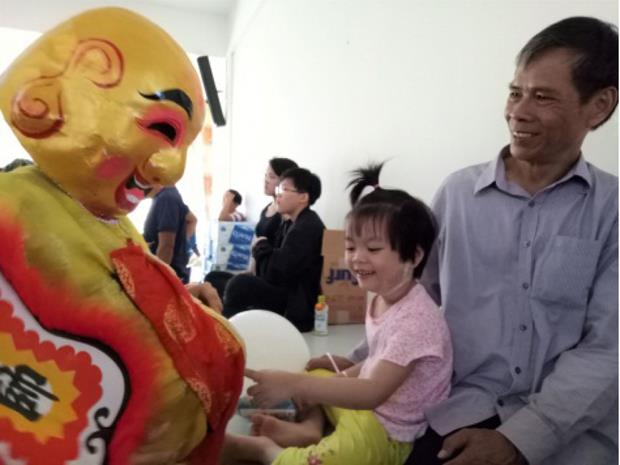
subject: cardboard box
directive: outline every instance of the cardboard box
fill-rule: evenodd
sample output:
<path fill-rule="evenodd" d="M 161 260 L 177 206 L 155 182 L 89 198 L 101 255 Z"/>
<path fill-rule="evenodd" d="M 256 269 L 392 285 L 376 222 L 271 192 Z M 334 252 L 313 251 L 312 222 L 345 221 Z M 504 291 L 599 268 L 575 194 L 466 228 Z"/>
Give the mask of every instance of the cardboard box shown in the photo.
<path fill-rule="evenodd" d="M 247 222 L 230 222 L 210 221 L 208 243 L 205 265 L 205 273 L 212 271 L 228 271 L 233 273 L 245 271 L 248 269 L 251 257 L 251 245 L 254 235 L 254 225 Z"/>
<path fill-rule="evenodd" d="M 322 243 L 323 267 L 321 281 L 321 288 L 329 308 L 329 324 L 364 323 L 366 304 L 366 292 L 358 287 L 356 281 L 344 262 L 344 230 L 325 230 Z"/>

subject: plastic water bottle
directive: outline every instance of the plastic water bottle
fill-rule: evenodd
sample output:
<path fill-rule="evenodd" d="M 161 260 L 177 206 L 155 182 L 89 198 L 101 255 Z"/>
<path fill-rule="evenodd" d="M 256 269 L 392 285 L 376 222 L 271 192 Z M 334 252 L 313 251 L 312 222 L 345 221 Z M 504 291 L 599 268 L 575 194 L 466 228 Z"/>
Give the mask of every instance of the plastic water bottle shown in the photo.
<path fill-rule="evenodd" d="M 315 306 L 314 333 L 314 334 L 324 336 L 328 334 L 328 313 L 329 309 L 325 299 L 325 295 L 319 295 L 318 300 Z"/>

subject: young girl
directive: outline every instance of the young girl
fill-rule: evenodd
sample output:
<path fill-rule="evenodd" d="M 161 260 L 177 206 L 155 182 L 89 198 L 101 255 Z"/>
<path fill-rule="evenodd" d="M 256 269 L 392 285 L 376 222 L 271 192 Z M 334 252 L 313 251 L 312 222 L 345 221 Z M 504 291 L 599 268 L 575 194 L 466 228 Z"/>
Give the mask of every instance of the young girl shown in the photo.
<path fill-rule="evenodd" d="M 266 370 L 262 371 L 246 370 L 246 375 L 256 382 L 247 392 L 261 408 L 293 397 L 301 405 L 315 405 L 305 413 L 300 423 L 291 423 L 263 415 L 254 415 L 252 430 L 255 437 L 228 435 L 223 464 L 233 463 L 237 460 L 257 460 L 264 464 L 290 465 L 297 464 L 319 465 L 336 464 L 401 465 L 411 452 L 413 440 L 425 432 L 426 426 L 423 411 L 448 396 L 452 367 L 452 352 L 447 325 L 440 310 L 417 281 L 423 270 L 436 234 L 436 227 L 430 210 L 420 201 L 401 190 L 385 189 L 378 186 L 382 164 L 355 171 L 358 177 L 350 183 L 353 208 L 346 218 L 346 261 L 361 287 L 376 294 L 368 306 L 365 327 L 370 352 L 365 360 L 336 375 L 323 370 L 302 374 Z M 333 433 L 323 437 L 326 418 L 333 427 Z"/>

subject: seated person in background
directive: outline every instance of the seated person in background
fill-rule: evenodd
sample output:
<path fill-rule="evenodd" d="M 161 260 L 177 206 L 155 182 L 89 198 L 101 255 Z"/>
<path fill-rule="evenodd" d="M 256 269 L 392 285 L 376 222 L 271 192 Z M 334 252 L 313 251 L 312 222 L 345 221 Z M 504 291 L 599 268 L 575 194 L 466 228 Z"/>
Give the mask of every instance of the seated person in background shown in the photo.
<path fill-rule="evenodd" d="M 183 283 L 187 284 L 190 278 L 187 266 L 189 257 L 187 250 L 188 231 L 195 230 L 196 217 L 192 214 L 175 186 L 167 187 L 157 186 L 150 193 L 154 198 L 144 226 L 144 237 L 152 253 L 156 255 L 163 261 L 171 266 Z"/>
<path fill-rule="evenodd" d="M 274 199 L 261 211 L 260 218 L 255 228 L 256 237 L 265 237 L 272 246 L 277 246 L 276 242 L 276 238 L 280 236 L 278 233 L 282 220 L 280 213 L 278 213 L 275 190 L 280 181 L 280 177 L 286 170 L 298 167 L 294 161 L 287 158 L 272 158 L 269 162 L 264 179 L 264 193 Z"/>
<path fill-rule="evenodd" d="M 265 175 L 264 182 L 264 193 L 273 197 L 272 202 L 265 207 L 261 212 L 259 221 L 256 226 L 255 231 L 255 235 L 257 239 L 264 237 L 274 247 L 279 247 L 286 232 L 291 223 L 289 218 L 283 218 L 277 210 L 275 190 L 280 180 L 280 176 L 288 169 L 298 167 L 294 161 L 287 158 L 272 158 L 269 162 Z M 266 261 L 254 259 L 254 271 L 257 276 L 263 276 L 266 271 Z"/>
<path fill-rule="evenodd" d="M 323 231 L 325 227 L 318 215 L 309 208 L 319 197 L 321 192 L 321 183 L 319 177 L 304 168 L 292 168 L 283 173 L 280 183 L 276 190 L 278 213 L 289 216 L 292 222 L 285 234 L 279 247 L 272 246 L 266 238 L 259 238 L 252 251 L 255 260 L 265 260 L 265 274 L 261 276 L 242 274 L 234 276 L 228 283 L 224 295 L 224 316 L 230 317 L 239 312 L 254 308 L 270 310 L 285 316 L 301 331 L 312 330 L 314 317 L 313 307 L 319 292 L 322 261 L 321 251 Z"/>
<path fill-rule="evenodd" d="M 245 215 L 236 209 L 241 205 L 242 201 L 242 197 L 239 192 L 233 189 L 230 189 L 224 193 L 222 209 L 217 220 L 222 221 L 245 221 Z"/>

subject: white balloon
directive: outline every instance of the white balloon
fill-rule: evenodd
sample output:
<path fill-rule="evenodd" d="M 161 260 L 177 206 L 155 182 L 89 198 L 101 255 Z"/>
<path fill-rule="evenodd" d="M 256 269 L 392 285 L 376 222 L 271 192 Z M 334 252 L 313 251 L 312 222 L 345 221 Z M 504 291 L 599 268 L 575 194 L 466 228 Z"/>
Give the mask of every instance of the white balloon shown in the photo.
<path fill-rule="evenodd" d="M 229 319 L 245 343 L 246 349 L 246 367 L 257 370 L 266 369 L 275 369 L 301 373 L 310 357 L 310 353 L 307 343 L 302 335 L 293 324 L 283 317 L 273 312 L 265 310 L 248 310 L 237 314 Z M 244 385 L 243 394 L 253 382 L 246 377 Z"/>

